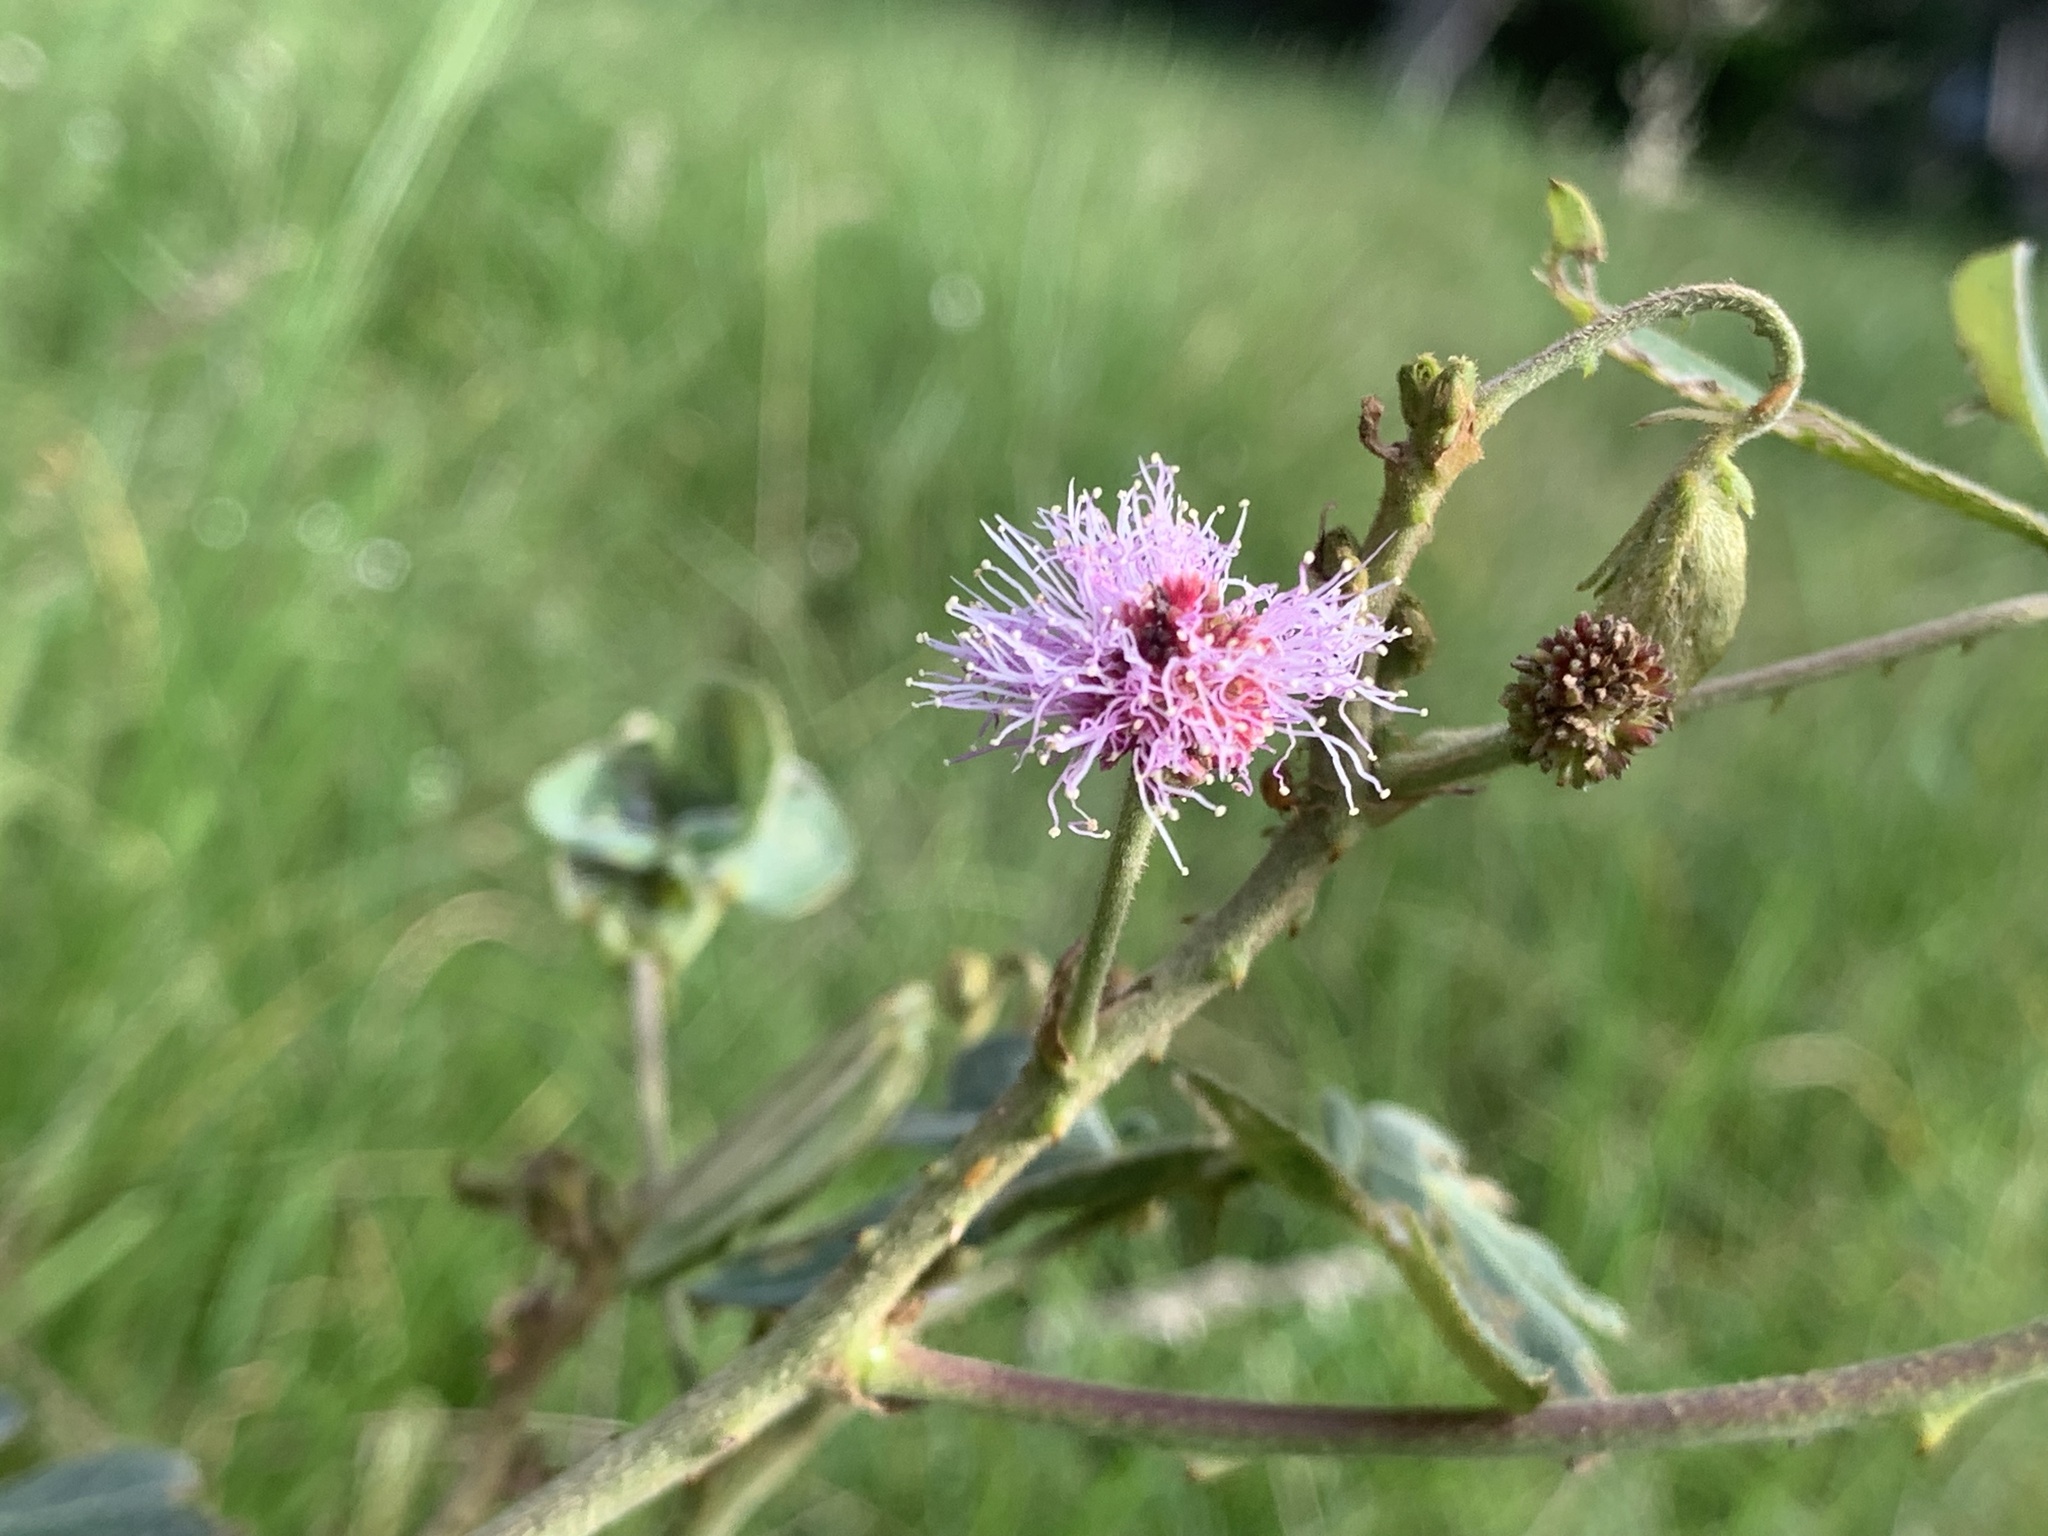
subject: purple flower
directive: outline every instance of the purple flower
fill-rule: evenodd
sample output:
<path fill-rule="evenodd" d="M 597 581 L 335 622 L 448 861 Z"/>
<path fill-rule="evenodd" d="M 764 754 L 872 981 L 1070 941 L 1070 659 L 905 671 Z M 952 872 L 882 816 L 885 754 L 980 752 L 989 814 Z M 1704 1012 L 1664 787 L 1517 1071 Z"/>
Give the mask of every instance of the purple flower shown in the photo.
<path fill-rule="evenodd" d="M 1244 519 L 1226 542 L 1215 530 L 1220 511 L 1205 518 L 1175 494 L 1174 469 L 1154 455 L 1119 498 L 1113 521 L 1090 494 L 1069 489 L 1067 504 L 1038 514 L 1049 546 L 1002 520 L 984 525 L 1011 568 L 984 561 L 977 573 L 981 589 L 949 600 L 946 611 L 964 627 L 951 641 L 920 636 L 958 669 L 912 679 L 931 695 L 924 703 L 980 711 L 987 717 L 982 740 L 965 757 L 1007 746 L 1043 762 L 1066 758 L 1048 798 L 1056 836 L 1063 821 L 1058 796 L 1070 802 L 1068 829 L 1086 835 L 1108 835 L 1077 803 L 1087 773 L 1131 758 L 1142 803 L 1184 871 L 1166 826 L 1186 800 L 1223 814 L 1202 790 L 1218 782 L 1251 793 L 1253 758 L 1269 746 L 1283 755 L 1305 737 L 1324 743 L 1350 797 L 1355 776 L 1385 794 L 1369 769 L 1370 747 L 1355 725 L 1337 714 L 1327 730 L 1314 711 L 1331 700 L 1362 700 L 1397 709 L 1400 695 L 1360 679 L 1359 665 L 1395 637 L 1352 589 L 1353 571 L 1312 586 L 1306 560 L 1292 589 L 1231 576 Z"/>

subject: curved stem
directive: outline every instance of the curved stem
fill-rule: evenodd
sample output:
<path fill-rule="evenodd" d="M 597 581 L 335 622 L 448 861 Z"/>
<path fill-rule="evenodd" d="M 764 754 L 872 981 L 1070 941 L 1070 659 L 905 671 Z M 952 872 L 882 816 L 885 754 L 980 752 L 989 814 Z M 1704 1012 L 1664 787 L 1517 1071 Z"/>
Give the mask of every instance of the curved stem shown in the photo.
<path fill-rule="evenodd" d="M 1108 862 L 1058 1037 L 1072 1058 L 1085 1059 L 1093 1049 L 1102 995 L 1155 831 L 1134 772 L 1127 780 L 1118 819 L 1110 841 Z"/>
<path fill-rule="evenodd" d="M 1600 1451 L 1674 1449 L 1808 1437 L 1917 1413 L 1936 1435 L 1970 1407 L 1994 1394 L 2048 1377 L 2048 1317 L 2008 1331 L 1952 1345 L 1830 1369 L 1726 1385 L 1592 1399 L 1558 1399 L 1521 1413 L 1501 1408 L 1288 1405 L 1133 1389 L 1075 1381 L 938 1351 L 904 1340 L 876 1352 L 863 1385 L 878 1396 L 961 1405 L 1125 1440 L 1224 1454 L 1402 1455 L 1436 1457 L 1581 1456 Z"/>
<path fill-rule="evenodd" d="M 1772 384 L 1748 410 L 1723 446 L 1728 450 L 1772 428 L 1796 400 L 1804 372 L 1803 346 L 1797 331 L 1781 308 L 1765 294 L 1734 283 L 1705 283 L 1663 290 L 1613 309 L 1480 386 L 1475 405 L 1476 426 L 1481 433 L 1498 422 L 1513 405 L 1544 384 L 1568 372 L 1582 371 L 1599 359 L 1609 346 L 1656 322 L 1716 311 L 1741 314 L 1773 348 Z"/>

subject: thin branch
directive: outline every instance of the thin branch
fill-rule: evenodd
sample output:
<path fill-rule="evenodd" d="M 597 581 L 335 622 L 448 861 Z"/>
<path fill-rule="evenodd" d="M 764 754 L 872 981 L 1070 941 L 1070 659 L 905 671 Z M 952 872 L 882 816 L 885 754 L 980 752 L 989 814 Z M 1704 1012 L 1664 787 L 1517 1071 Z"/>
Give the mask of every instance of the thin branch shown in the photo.
<path fill-rule="evenodd" d="M 1887 668 L 1912 656 L 1956 645 L 1967 649 L 1990 635 L 2048 622 L 2048 591 L 2002 600 L 1870 637 L 1702 682 L 1676 702 L 1676 713 L 1682 717 L 1717 706 L 1782 695 L 1792 689 L 1871 667 Z M 1516 762 L 1513 740 L 1505 724 L 1428 732 L 1406 749 L 1387 753 L 1375 769 L 1393 800 L 1410 799 L 1511 766 Z"/>
<path fill-rule="evenodd" d="M 2048 591 L 2007 599 L 1699 684 L 1678 703 L 1679 714 L 1754 698 L 1780 695 L 1794 687 L 1825 680 L 1867 667 L 1889 667 L 1910 656 L 1957 645 L 1966 649 L 1991 634 L 2048 622 Z"/>
<path fill-rule="evenodd" d="M 2048 514 L 1944 466 L 1919 457 L 1832 408 L 1806 396 L 1776 421 L 1771 430 L 1783 439 L 1922 498 L 2042 546 L 2048 546 Z M 1749 409 L 1763 393 L 1753 382 L 1662 332 L 1643 327 L 1609 343 L 1607 354 L 1706 410 L 1734 415 Z M 1555 297 L 1582 322 L 1612 312 L 1599 297 L 1589 269 L 1574 283 L 1562 264 L 1553 262 L 1542 276 Z"/>
<path fill-rule="evenodd" d="M 1727 1385 L 1592 1399 L 1556 1399 L 1520 1414 L 1503 1408 L 1289 1405 L 1132 1389 L 1076 1381 L 936 1351 L 904 1339 L 877 1353 L 863 1385 L 880 1397 L 966 1406 L 1130 1441 L 1220 1454 L 1571 1458 L 1609 1450 L 1669 1450 L 1762 1441 L 1800 1440 L 1888 1418 L 1914 1414 L 1938 1430 L 1987 1397 L 2048 1377 L 2048 1317 L 2008 1331 L 1961 1343 L 1834 1368 Z"/>
<path fill-rule="evenodd" d="M 649 950 L 638 950 L 629 959 L 629 983 L 637 1110 L 646 1178 L 650 1186 L 666 1172 L 672 1156 L 672 1122 L 667 1045 L 667 997 L 670 972 L 660 957 Z"/>
<path fill-rule="evenodd" d="M 648 1422 L 610 1442 L 483 1528 L 488 1536 L 587 1536 L 678 1484 L 695 1479 L 807 1399 L 821 1373 L 847 1375 L 905 1294 L 957 1241 L 970 1221 L 1051 1141 L 1054 1125 L 1095 1099 L 1141 1056 L 1164 1045 L 1176 1026 L 1244 975 L 1253 956 L 1305 914 L 1317 887 L 1358 826 L 1340 810 L 1312 803 L 1292 816 L 1243 885 L 1219 910 L 1196 925 L 1177 949 L 1102 1010 L 1096 1047 L 1065 1083 L 1034 1063 L 973 1131 L 932 1166 L 854 1257 L 788 1313 L 777 1326 Z"/>

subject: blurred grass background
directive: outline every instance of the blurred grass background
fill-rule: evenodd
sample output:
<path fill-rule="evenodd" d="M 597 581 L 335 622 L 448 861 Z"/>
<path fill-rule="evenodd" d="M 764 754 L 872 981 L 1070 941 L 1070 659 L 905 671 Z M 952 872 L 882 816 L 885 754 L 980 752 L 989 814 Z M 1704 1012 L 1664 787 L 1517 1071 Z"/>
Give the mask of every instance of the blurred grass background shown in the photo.
<path fill-rule="evenodd" d="M 1090 898 L 1094 850 L 1045 836 L 1040 773 L 940 766 L 971 723 L 907 712 L 903 679 L 990 513 L 1025 514 L 1075 477 L 1112 486 L 1158 447 L 1200 503 L 1253 499 L 1250 565 L 1285 576 L 1327 501 L 1362 525 L 1378 482 L 1354 435 L 1357 400 L 1423 347 L 1502 367 L 1563 328 L 1533 281 L 1545 175 L 1579 178 L 1611 214 L 1611 293 L 1729 275 L 1771 290 L 1806 330 L 1817 396 L 2024 496 L 2048 490 L 2014 434 L 1940 423 L 1968 386 L 1947 336 L 1942 281 L 1963 250 L 1941 230 L 1845 225 L 1754 189 L 1711 187 L 1677 210 L 1618 202 L 1606 153 L 1477 104 L 1421 131 L 1345 70 L 1177 50 L 1151 34 L 1059 31 L 992 6 L 624 3 L 14 0 L 0 70 L 0 1274 L 41 1276 L 0 1308 L 0 1377 L 32 1391 L 53 1443 L 109 1431 L 186 1444 L 235 1516 L 257 1532 L 396 1532 L 378 1413 L 480 1400 L 483 1316 L 527 1262 L 515 1235 L 445 1199 L 448 1160 L 572 1138 L 624 1166 L 633 1134 L 617 979 L 554 917 L 517 797 L 531 770 L 712 658 L 767 672 L 862 829 L 865 863 L 849 897 L 795 930 L 737 919 L 683 986 L 677 1109 L 693 1136 L 875 992 L 962 945 L 1064 947 Z M 1212 1013 L 1208 1030 L 1302 1111 L 1322 1080 L 1440 1116 L 1638 1327 L 1609 1357 L 1626 1387 L 1797 1369 L 2004 1325 L 2042 1310 L 2048 1242 L 2048 664 L 2024 636 L 1690 724 L 1619 784 L 1579 797 L 1524 774 L 1396 822 L 1335 873 L 1312 926 Z M 1800 1448 L 1619 1461 L 1574 1479 L 1553 1468 L 1280 1462 L 1197 1484 L 1171 1458 L 938 1413 L 853 1425 L 770 1506 L 760 1528 L 810 1532 L 2015 1532 L 2039 1529 L 2048 1397 L 1991 1409 L 1925 1459 L 1901 1427 Z M 1461 484 L 1415 580 L 1445 642 L 1416 693 L 1442 723 L 1488 718 L 1510 655 L 1576 608 L 1572 592 L 1680 451 L 1680 429 L 1628 430 L 1657 392 L 1611 369 L 1524 405 Z M 2039 555 L 1769 442 L 1747 455 L 1760 498 L 1740 665 L 2039 584 Z M 1042 1363 L 1078 1372 L 1283 1397 L 1410 1398 L 1469 1392 L 1398 1298 L 1238 1326 L 1182 1348 L 1070 1341 Z M 607 1417 L 649 1413 L 668 1389 L 651 1320 L 636 1315 L 562 1370 L 549 1406 Z M 1256 855 L 1261 808 L 1186 832 L 1192 877 L 1153 874 L 1131 952 L 1152 953 Z M 1048 1275 L 1043 1305 L 1167 1267 L 1171 1244 L 1147 1237 Z M 1276 1200 L 1250 1199 L 1232 1221 L 1233 1247 L 1269 1256 L 1339 1236 Z M 970 1333 L 974 1348 L 1020 1349 L 1016 1308 Z M 1739 326 L 1699 334 L 1747 360 Z"/>

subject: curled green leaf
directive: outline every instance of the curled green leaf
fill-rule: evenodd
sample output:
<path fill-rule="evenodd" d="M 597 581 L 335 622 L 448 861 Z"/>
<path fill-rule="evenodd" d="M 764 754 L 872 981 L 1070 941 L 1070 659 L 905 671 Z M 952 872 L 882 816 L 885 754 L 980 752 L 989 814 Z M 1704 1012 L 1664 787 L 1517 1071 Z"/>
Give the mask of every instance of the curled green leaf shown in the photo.
<path fill-rule="evenodd" d="M 799 757 L 785 756 L 774 764 L 763 801 L 748 834 L 707 861 L 706 872 L 722 898 L 771 917 L 793 920 L 823 907 L 844 888 L 854 869 L 854 844 L 851 829 L 819 770 Z"/>
<path fill-rule="evenodd" d="M 558 848 L 555 887 L 565 913 L 592 926 L 607 949 L 617 954 L 649 948 L 685 965 L 723 910 L 735 904 L 782 919 L 807 915 L 835 897 L 853 873 L 854 843 L 850 828 L 820 771 L 794 753 L 787 718 L 772 691 L 748 678 L 716 677 L 693 684 L 673 718 L 643 710 L 630 712 L 607 739 L 580 747 L 537 776 L 528 789 L 530 821 Z"/>
<path fill-rule="evenodd" d="M 1950 306 L 1955 335 L 1977 381 L 1987 408 L 1995 415 L 2024 429 L 2043 458 L 2048 460 L 2048 377 L 2039 352 L 2032 307 L 2032 268 L 2036 247 L 2023 239 L 1970 257 L 1958 267 L 1950 282 Z"/>

